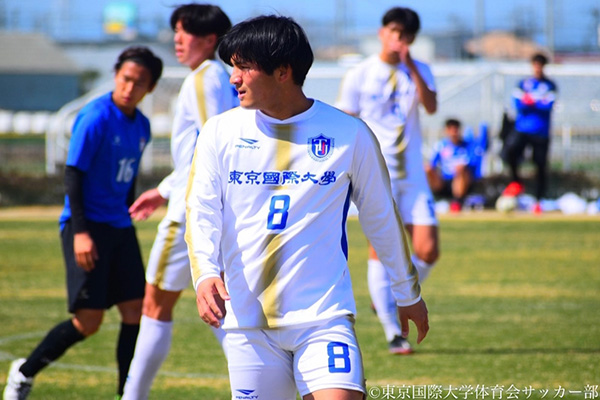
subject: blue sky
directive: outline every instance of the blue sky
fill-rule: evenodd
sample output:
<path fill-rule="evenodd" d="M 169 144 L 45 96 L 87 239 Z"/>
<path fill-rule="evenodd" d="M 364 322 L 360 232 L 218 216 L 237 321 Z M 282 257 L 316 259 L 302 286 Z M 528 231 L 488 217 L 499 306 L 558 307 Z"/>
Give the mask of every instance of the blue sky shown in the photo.
<path fill-rule="evenodd" d="M 420 14 L 422 21 L 422 33 L 440 33 L 456 27 L 474 31 L 483 26 L 486 31 L 501 29 L 509 30 L 517 26 L 532 27 L 537 33 L 534 38 L 542 45 L 546 44 L 545 28 L 547 21 L 546 7 L 553 4 L 554 24 L 554 40 L 557 47 L 575 46 L 599 51 L 597 43 L 597 25 L 600 21 L 600 0 L 406 0 L 402 1 L 382 0 L 213 0 L 212 3 L 220 5 L 235 23 L 249 17 L 264 13 L 275 13 L 292 16 L 303 25 L 309 23 L 332 24 L 337 20 L 345 20 L 350 30 L 357 34 L 373 32 L 378 28 L 381 15 L 390 7 L 399 5 L 411 7 Z M 102 34 L 101 16 L 103 8 L 113 0 L 0 0 L 0 21 L 10 30 L 39 30 L 61 39 L 75 38 L 97 40 Z M 187 0 L 127 0 L 137 6 L 142 32 L 155 33 L 158 22 L 165 23 L 174 5 L 181 4 Z M 596 17 L 593 12 L 594 8 L 599 11 Z"/>

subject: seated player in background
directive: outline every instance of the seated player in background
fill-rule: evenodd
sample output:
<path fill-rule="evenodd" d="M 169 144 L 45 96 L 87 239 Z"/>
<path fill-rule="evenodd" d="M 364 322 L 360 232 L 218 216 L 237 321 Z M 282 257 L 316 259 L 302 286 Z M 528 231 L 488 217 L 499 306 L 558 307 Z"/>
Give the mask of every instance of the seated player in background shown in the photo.
<path fill-rule="evenodd" d="M 463 138 L 460 121 L 453 118 L 445 120 L 445 133 L 446 137 L 442 139 L 436 144 L 434 152 L 429 165 L 426 166 L 426 172 L 428 181 L 434 195 L 442 197 L 449 197 L 452 199 L 450 209 L 453 213 L 460 211 L 465 198 L 470 191 L 474 181 L 474 172 L 476 168 L 475 162 L 476 158 L 473 153 L 473 146 Z"/>

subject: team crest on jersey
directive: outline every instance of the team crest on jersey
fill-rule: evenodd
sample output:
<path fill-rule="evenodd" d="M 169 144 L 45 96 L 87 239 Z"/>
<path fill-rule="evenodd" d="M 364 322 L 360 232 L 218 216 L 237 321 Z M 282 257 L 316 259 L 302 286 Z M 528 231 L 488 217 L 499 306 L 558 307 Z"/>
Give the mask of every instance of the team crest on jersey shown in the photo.
<path fill-rule="evenodd" d="M 322 134 L 318 135 L 320 136 L 309 138 L 308 141 L 308 150 L 309 154 L 314 160 L 319 161 L 325 161 L 330 157 L 333 152 L 334 146 L 334 139 L 326 137 Z"/>

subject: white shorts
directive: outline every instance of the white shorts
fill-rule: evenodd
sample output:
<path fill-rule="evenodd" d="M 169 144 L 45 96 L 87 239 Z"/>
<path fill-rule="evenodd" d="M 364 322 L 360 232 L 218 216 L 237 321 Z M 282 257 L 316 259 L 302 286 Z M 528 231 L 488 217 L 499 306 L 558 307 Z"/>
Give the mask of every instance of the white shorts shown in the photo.
<path fill-rule="evenodd" d="M 185 230 L 185 224 L 169 220 L 165 218 L 159 224 L 156 237 L 151 250 L 146 271 L 146 281 L 162 290 L 171 291 L 180 291 L 190 286 L 191 276 L 190 265 L 188 255 L 187 245 L 184 238 Z"/>
<path fill-rule="evenodd" d="M 420 180 L 407 180 L 393 179 L 391 182 L 393 196 L 397 204 L 404 224 L 430 226 L 437 226 L 438 222 L 435 214 L 434 205 L 435 207 L 433 196 L 426 179 Z"/>
<path fill-rule="evenodd" d="M 366 393 L 366 388 L 361 355 L 354 329 L 354 319 L 349 316 L 342 316 L 316 326 L 297 328 L 265 329 L 241 329 L 227 330 L 226 340 L 232 399 L 263 399 L 296 400 L 296 390 L 303 396 L 318 390 L 336 388 L 352 390 Z"/>

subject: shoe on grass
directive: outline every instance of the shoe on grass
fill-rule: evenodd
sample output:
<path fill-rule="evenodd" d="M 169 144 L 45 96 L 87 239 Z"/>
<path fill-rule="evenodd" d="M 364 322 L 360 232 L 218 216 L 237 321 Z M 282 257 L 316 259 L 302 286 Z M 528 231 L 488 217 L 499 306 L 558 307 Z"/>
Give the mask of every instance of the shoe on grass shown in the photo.
<path fill-rule="evenodd" d="M 33 377 L 26 377 L 21 373 L 20 368 L 25 362 L 25 358 L 15 359 L 11 364 L 7 379 L 7 383 L 4 390 L 3 396 L 3 400 L 26 400 L 32 388 L 33 381 Z"/>
<path fill-rule="evenodd" d="M 389 352 L 392 354 L 405 355 L 413 353 L 413 349 L 407 339 L 402 337 L 403 336 L 396 335 L 389 344 Z"/>

